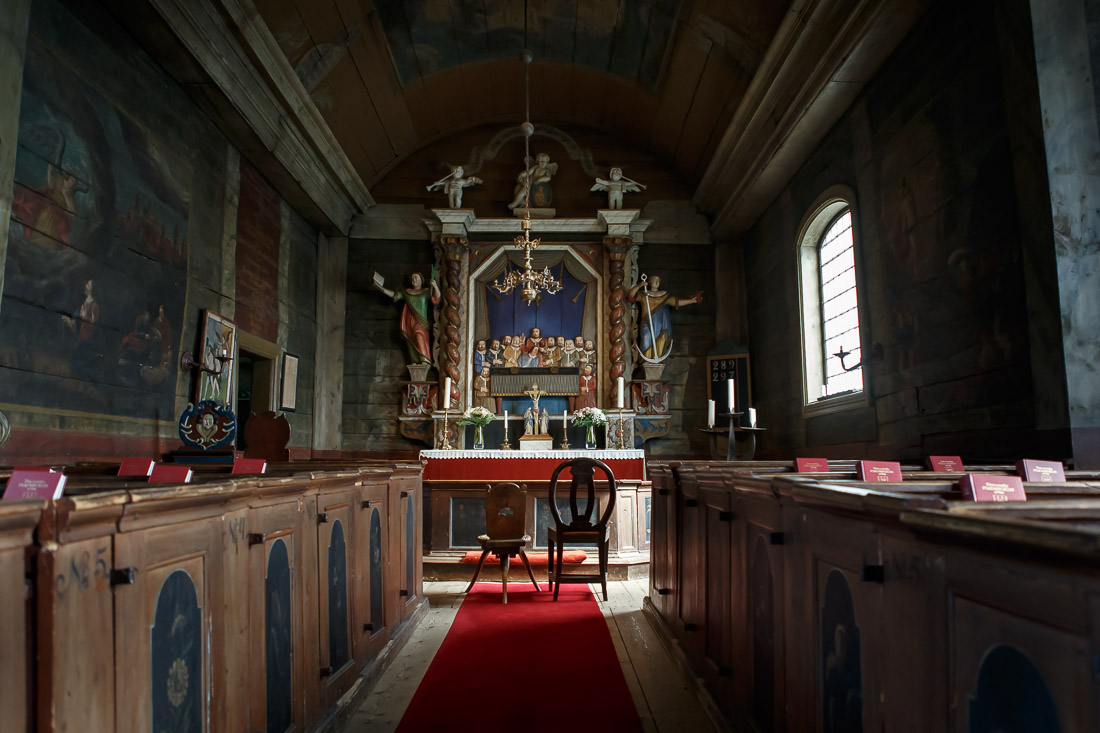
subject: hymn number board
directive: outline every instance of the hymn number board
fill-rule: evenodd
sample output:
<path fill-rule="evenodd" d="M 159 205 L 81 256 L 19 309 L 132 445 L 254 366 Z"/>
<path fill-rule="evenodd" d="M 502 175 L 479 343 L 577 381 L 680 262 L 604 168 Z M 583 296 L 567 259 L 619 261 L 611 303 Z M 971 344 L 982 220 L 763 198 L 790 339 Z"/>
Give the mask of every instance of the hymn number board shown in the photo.
<path fill-rule="evenodd" d="M 749 361 L 749 356 L 746 352 L 737 354 L 711 355 L 706 356 L 708 373 L 707 398 L 715 401 L 715 411 L 718 416 L 729 412 L 727 383 L 732 377 L 735 381 L 736 411 L 745 412 L 752 406 Z"/>

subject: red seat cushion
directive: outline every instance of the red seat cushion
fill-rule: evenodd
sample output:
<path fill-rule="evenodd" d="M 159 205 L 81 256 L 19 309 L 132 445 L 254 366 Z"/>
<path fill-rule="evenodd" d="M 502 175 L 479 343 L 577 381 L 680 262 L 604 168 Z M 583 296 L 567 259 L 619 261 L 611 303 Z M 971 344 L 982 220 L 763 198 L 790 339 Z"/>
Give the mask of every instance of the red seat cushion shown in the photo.
<path fill-rule="evenodd" d="M 581 563 L 587 559 L 587 553 L 582 550 L 565 550 L 563 557 L 563 563 Z M 525 552 L 531 565 L 540 565 L 544 566 L 548 564 L 546 551 Z M 462 559 L 461 563 L 477 563 L 481 555 L 481 550 L 468 551 Z M 499 563 L 499 559 L 496 553 L 491 552 L 486 559 L 486 563 Z M 523 564 L 518 555 L 514 557 L 514 562 Z"/>

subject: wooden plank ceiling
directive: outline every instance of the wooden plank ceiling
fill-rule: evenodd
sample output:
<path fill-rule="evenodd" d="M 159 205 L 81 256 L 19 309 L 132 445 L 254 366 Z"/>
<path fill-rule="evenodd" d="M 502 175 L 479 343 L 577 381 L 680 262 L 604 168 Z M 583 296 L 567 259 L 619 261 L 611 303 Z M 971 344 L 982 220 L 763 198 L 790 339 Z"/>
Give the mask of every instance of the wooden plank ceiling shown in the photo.
<path fill-rule="evenodd" d="M 790 4 L 785 0 L 255 0 L 259 12 L 365 183 L 371 188 L 410 155 L 429 144 L 481 124 L 519 124 L 524 118 L 524 66 L 519 56 L 526 45 L 536 56 L 531 68 L 531 121 L 570 129 L 579 126 L 606 132 L 657 154 L 694 189 Z"/>

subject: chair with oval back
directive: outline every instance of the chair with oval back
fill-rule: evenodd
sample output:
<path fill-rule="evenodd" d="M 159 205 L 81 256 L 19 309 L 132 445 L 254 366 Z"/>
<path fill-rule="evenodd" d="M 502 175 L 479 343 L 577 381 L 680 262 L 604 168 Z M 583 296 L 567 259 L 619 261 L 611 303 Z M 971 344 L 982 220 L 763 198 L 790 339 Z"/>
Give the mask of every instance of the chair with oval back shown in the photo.
<path fill-rule="evenodd" d="M 607 573 L 610 538 L 610 519 L 613 513 L 616 496 L 616 482 L 612 471 L 603 461 L 587 458 L 577 458 L 562 463 L 554 471 L 551 477 L 549 493 L 549 506 L 554 525 L 547 528 L 548 555 L 548 580 L 554 591 L 554 600 L 557 600 L 560 583 L 586 583 L 599 581 L 602 586 L 604 601 L 608 600 Z M 563 574 L 564 547 L 568 543 L 585 544 L 594 543 L 598 546 L 599 564 L 598 573 L 575 573 Z M 568 468 L 572 477 L 569 489 L 569 504 L 571 521 L 567 523 L 562 518 L 557 505 L 557 492 L 559 475 Z M 595 471 L 598 467 L 607 477 L 609 491 L 606 506 L 598 520 L 593 521 L 597 506 L 595 483 Z M 578 494 L 582 486 L 587 490 L 583 513 L 578 506 Z"/>
<path fill-rule="evenodd" d="M 474 576 L 466 590 L 472 589 L 490 552 L 495 552 L 500 561 L 502 577 L 502 602 L 507 604 L 507 584 L 511 557 L 517 555 L 521 558 L 536 589 L 540 590 L 524 548 L 531 539 L 525 532 L 526 510 L 526 485 L 520 486 L 514 483 L 502 483 L 489 487 L 486 499 L 486 534 L 477 537 L 483 549 Z"/>

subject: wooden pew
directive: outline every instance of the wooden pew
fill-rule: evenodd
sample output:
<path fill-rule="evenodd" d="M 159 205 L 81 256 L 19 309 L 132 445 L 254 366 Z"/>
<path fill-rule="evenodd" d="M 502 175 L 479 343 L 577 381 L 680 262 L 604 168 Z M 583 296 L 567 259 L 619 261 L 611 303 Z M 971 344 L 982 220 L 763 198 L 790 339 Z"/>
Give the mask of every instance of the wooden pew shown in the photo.
<path fill-rule="evenodd" d="M 38 500 L 0 501 L 0 588 L 4 589 L 0 596 L 0 656 L 4 662 L 0 669 L 0 731 L 29 731 L 34 720 L 33 697 L 34 647 L 33 643 L 34 615 L 34 587 L 30 580 L 35 560 L 32 542 L 34 531 L 48 502 Z"/>

